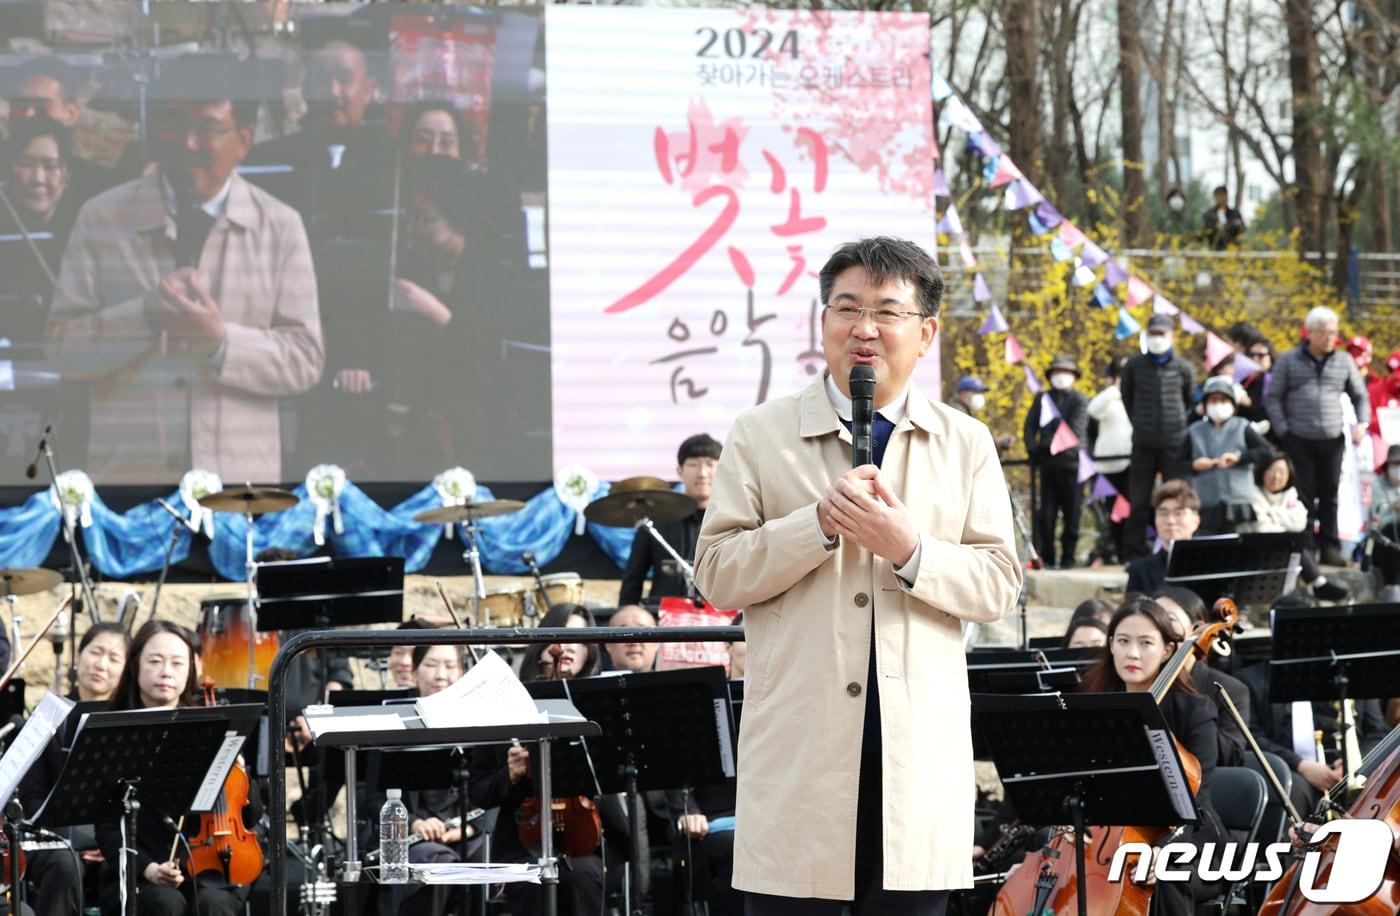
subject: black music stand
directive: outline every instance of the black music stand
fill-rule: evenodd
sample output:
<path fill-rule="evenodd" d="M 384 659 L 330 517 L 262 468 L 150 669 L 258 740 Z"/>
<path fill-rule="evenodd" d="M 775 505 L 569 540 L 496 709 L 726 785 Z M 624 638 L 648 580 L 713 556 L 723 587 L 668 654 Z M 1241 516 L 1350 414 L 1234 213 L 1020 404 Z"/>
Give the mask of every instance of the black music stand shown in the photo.
<path fill-rule="evenodd" d="M 1080 680 L 1078 675 L 1094 661 L 1097 652 L 1093 649 L 1035 648 L 1029 650 L 1015 649 L 978 650 L 966 654 L 966 666 L 970 693 L 1033 693 L 1077 689 Z"/>
<path fill-rule="evenodd" d="M 258 589 L 258 630 L 326 629 L 333 624 L 338 627 L 402 622 L 404 560 L 400 557 L 370 557 L 366 558 L 314 557 L 308 559 L 258 564 L 256 570 Z"/>
<path fill-rule="evenodd" d="M 1023 822 L 1044 826 L 1062 824 L 1066 818 L 1074 825 L 1077 887 L 1085 888 L 1084 838 L 1086 825 L 1112 826 L 1136 824 L 1167 825 L 1197 822 L 1194 802 L 1172 735 L 1150 693 L 1063 694 L 1012 696 L 973 694 L 971 700 L 1007 793 Z M 1087 901 L 1083 892 L 1076 894 L 1080 916 L 1087 912 Z"/>
<path fill-rule="evenodd" d="M 1276 608 L 1271 613 L 1272 655 L 1269 664 L 1269 696 L 1272 703 L 1384 698 L 1400 694 L 1400 604 L 1347 605 L 1321 608 Z M 1343 782 L 1353 775 L 1344 771 Z"/>
<path fill-rule="evenodd" d="M 123 820 L 129 843 L 135 844 L 138 811 L 143 805 L 176 820 L 187 812 L 211 810 L 232 764 L 235 739 L 239 747 L 256 726 L 261 709 L 254 706 L 216 706 L 212 707 L 137 710 L 88 714 L 82 721 L 54 786 L 30 823 L 46 829 Z M 127 914 L 135 914 L 137 876 L 134 866 L 127 869 Z M 218 785 L 209 804 L 196 805 L 211 785 Z"/>
<path fill-rule="evenodd" d="M 730 688 L 722 667 L 713 666 L 658 672 L 649 672 L 567 681 L 548 681 L 526 684 L 533 696 L 565 696 L 574 703 L 582 714 L 602 727 L 602 735 L 588 742 L 601 791 L 628 796 L 630 828 L 634 844 L 642 834 L 641 819 L 645 816 L 641 798 L 642 791 L 681 789 L 720 783 L 735 776 L 736 745 L 730 703 Z M 632 913 L 640 912 L 645 876 L 636 868 L 632 869 Z"/>
<path fill-rule="evenodd" d="M 381 793 L 390 788 L 398 788 L 405 791 L 440 790 L 454 787 L 458 794 L 458 813 L 461 833 L 459 855 L 462 862 L 469 861 L 469 838 L 466 831 L 469 820 L 469 760 L 465 748 L 421 750 L 406 749 L 392 752 L 380 752 L 380 762 L 376 787 Z"/>
<path fill-rule="evenodd" d="M 1199 595 L 1208 609 L 1221 597 L 1229 597 L 1239 606 L 1271 606 L 1280 596 L 1296 587 L 1301 551 L 1301 535 L 1294 533 L 1251 533 L 1213 536 L 1174 541 L 1169 551 L 1165 584 L 1184 587 Z"/>

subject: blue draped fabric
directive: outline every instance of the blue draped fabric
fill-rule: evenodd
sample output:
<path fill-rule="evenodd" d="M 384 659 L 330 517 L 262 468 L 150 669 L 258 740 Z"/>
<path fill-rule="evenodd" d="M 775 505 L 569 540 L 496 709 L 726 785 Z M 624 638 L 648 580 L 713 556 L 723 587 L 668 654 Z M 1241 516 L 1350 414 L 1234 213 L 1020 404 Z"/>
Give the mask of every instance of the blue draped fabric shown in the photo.
<path fill-rule="evenodd" d="M 344 532 L 337 535 L 331 516 L 325 519 L 325 539 L 334 556 L 403 556 L 407 573 L 425 568 L 445 529 L 412 521 L 413 514 L 441 506 L 441 498 L 430 484 L 391 509 L 380 506 L 349 480 L 338 497 Z M 92 525 L 79 530 L 94 567 L 106 578 L 122 579 L 160 569 L 175 521 L 152 500 L 123 513 L 113 512 L 95 492 L 91 507 Z M 483 568 L 491 574 L 524 574 L 528 568 L 520 559 L 525 550 L 534 553 L 540 566 L 558 558 L 574 529 L 577 515 L 562 502 L 552 486 L 532 497 L 521 511 L 478 522 Z M 61 529 L 61 516 L 45 489 L 30 496 L 21 506 L 0 511 L 0 566 L 39 566 L 50 551 Z M 293 491 L 300 502 L 293 508 L 253 519 L 253 555 L 269 547 L 281 547 L 302 558 L 317 552 L 313 529 L 316 511 L 303 484 Z M 214 514 L 214 537 L 208 551 L 215 570 L 226 580 L 244 580 L 246 519 L 228 512 Z M 624 566 L 632 544 L 633 529 L 587 524 L 586 530 L 619 567 Z M 171 562 L 186 560 L 191 546 L 191 534 L 181 531 Z M 495 498 L 488 488 L 479 486 L 474 497 L 483 500 Z M 607 495 L 608 485 L 602 483 L 596 497 Z M 180 506 L 178 492 L 167 499 Z M 460 524 L 455 537 L 463 537 Z"/>
<path fill-rule="evenodd" d="M 0 510 L 0 567 L 39 567 L 53 546 L 62 527 L 60 512 L 53 506 L 48 489 L 33 493 L 21 506 Z"/>

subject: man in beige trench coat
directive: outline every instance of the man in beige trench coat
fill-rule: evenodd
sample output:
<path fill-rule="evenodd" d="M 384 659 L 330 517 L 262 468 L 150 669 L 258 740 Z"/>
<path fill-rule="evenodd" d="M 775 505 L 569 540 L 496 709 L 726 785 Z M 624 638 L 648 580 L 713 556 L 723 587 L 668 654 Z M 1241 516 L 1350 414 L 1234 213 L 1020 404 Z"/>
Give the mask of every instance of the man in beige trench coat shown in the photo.
<path fill-rule="evenodd" d="M 878 237 L 841 246 L 820 272 L 826 373 L 804 391 L 757 406 L 736 418 L 722 455 L 697 548 L 696 586 L 716 606 L 745 609 L 748 661 L 744 721 L 739 748 L 734 887 L 747 892 L 747 916 L 835 915 L 846 900 L 857 913 L 941 914 L 950 889 L 971 886 L 975 791 L 961 623 L 995 621 L 1013 606 L 1023 579 L 1014 548 L 1009 498 L 988 427 L 929 398 L 909 382 L 915 365 L 933 344 L 944 281 L 928 254 L 910 242 Z M 849 374 L 859 362 L 875 367 L 874 464 L 851 469 Z"/>

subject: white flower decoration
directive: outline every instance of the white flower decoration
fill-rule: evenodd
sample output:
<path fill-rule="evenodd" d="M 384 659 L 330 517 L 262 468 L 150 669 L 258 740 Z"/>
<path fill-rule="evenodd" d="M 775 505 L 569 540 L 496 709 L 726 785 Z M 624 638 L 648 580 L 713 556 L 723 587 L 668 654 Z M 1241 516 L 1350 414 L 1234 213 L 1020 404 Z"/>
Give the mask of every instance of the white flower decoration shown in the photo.
<path fill-rule="evenodd" d="M 190 522 L 197 530 L 201 530 L 210 538 L 214 538 L 214 513 L 199 504 L 198 500 L 210 494 L 221 492 L 223 488 L 222 480 L 215 472 L 199 469 L 194 469 L 187 472 L 182 478 L 179 487 L 181 501 L 189 511 Z"/>
<path fill-rule="evenodd" d="M 91 510 L 94 494 L 94 486 L 89 476 L 81 470 L 69 470 L 59 474 L 49 491 L 53 507 L 62 511 L 64 518 L 64 536 L 67 540 L 68 525 L 80 525 L 85 529 L 93 524 Z"/>
<path fill-rule="evenodd" d="M 600 487 L 600 481 L 596 474 L 579 465 L 570 465 L 558 471 L 554 483 L 556 494 L 562 503 L 575 513 L 574 531 L 576 535 L 582 535 L 586 529 L 587 520 L 583 513 L 585 508 L 594 498 Z"/>
<path fill-rule="evenodd" d="M 464 468 L 457 466 L 439 473 L 432 481 L 432 486 L 439 496 L 444 507 L 463 505 L 472 500 L 477 490 L 477 484 L 474 475 Z M 444 537 L 450 540 L 454 537 L 454 525 L 444 525 Z"/>
<path fill-rule="evenodd" d="M 313 524 L 313 536 L 315 544 L 319 546 L 325 544 L 325 526 L 327 515 L 331 518 L 335 533 L 344 534 L 344 525 L 338 500 L 346 483 L 346 474 L 340 466 L 328 464 L 314 466 L 308 473 L 305 480 L 308 498 L 315 508 L 315 516 Z"/>

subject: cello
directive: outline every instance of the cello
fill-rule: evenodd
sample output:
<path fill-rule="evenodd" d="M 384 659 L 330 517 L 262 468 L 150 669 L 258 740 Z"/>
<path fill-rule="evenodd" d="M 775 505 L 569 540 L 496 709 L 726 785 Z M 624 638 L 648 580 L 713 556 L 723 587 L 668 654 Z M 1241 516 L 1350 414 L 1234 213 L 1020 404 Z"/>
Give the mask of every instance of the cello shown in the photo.
<path fill-rule="evenodd" d="M 1169 832 L 1167 828 L 1152 826 L 1117 826 L 1093 828 L 1085 839 L 1085 887 L 1078 887 L 1074 839 L 1069 828 L 1057 828 L 1043 849 L 1029 853 L 1000 890 L 992 907 L 991 916 L 1070 916 L 1078 912 L 1079 896 L 1082 890 L 1089 916 L 1146 916 L 1152 903 L 1153 887 L 1126 879 L 1133 869 L 1131 860 L 1122 881 L 1109 881 L 1108 874 L 1117 849 L 1125 843 L 1152 843 Z M 1218 639 L 1232 631 L 1239 615 L 1234 601 L 1221 597 L 1212 608 L 1217 620 L 1184 639 L 1154 680 L 1149 691 L 1159 705 L 1184 668 L 1189 657 L 1205 658 Z M 1199 791 L 1202 773 L 1199 761 L 1173 735 L 1173 740 L 1193 797 Z"/>
<path fill-rule="evenodd" d="M 210 871 L 219 873 L 227 885 L 250 885 L 261 875 L 264 865 L 264 855 L 258 840 L 244 824 L 243 811 L 249 805 L 250 779 L 242 763 L 235 760 L 216 801 L 214 811 L 200 816 L 199 831 L 189 842 L 189 855 L 185 864 L 187 871 L 192 877 Z M 202 682 L 206 706 L 216 705 L 214 680 L 206 676 Z"/>

